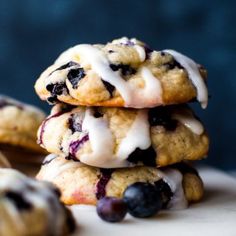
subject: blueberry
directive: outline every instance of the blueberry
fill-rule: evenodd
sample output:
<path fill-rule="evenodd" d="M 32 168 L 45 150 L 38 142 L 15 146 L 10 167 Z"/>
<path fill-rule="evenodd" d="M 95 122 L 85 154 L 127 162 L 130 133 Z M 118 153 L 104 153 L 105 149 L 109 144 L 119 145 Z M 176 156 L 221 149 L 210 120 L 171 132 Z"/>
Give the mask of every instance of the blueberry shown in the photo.
<path fill-rule="evenodd" d="M 175 60 L 173 58 L 173 60 L 169 62 L 164 64 L 164 67 L 165 65 L 167 69 L 170 70 L 175 69 L 173 68 L 184 69 L 182 65 Z"/>
<path fill-rule="evenodd" d="M 127 207 L 123 200 L 121 199 L 116 198 L 112 197 L 105 197 L 101 199 L 100 199 L 97 204 L 97 213 L 102 220 L 109 222 L 119 222 L 123 220 L 127 212 Z"/>
<path fill-rule="evenodd" d="M 177 120 L 172 119 L 171 116 L 171 115 L 165 108 L 161 107 L 155 107 L 157 108 L 150 109 L 149 112 L 148 116 L 149 118 L 149 122 L 151 126 L 163 126 L 166 130 L 170 131 L 174 131 L 176 129 L 177 125 Z"/>
<path fill-rule="evenodd" d="M 155 186 L 151 184 L 147 183 L 144 183 L 138 182 L 129 186 L 125 191 L 123 197 L 124 202 L 127 204 L 128 211 L 131 215 L 135 217 L 142 218 L 150 217 L 156 214 L 162 207 L 162 201 L 161 196 L 159 191 L 157 191 Z"/>
<path fill-rule="evenodd" d="M 99 109 L 95 107 L 94 110 L 93 116 L 96 118 L 104 117 L 103 116 L 103 114 L 98 110 Z"/>
<path fill-rule="evenodd" d="M 66 86 L 65 83 L 56 83 L 54 84 L 48 84 L 46 87 L 46 89 L 50 92 L 51 92 L 52 95 L 60 95 L 66 90 Z"/>
<path fill-rule="evenodd" d="M 85 73 L 83 68 L 75 68 L 77 69 L 72 69 L 68 72 L 67 77 L 71 84 L 72 84 L 72 88 L 75 89 L 78 87 L 78 84 L 81 79 L 85 77 Z"/>
<path fill-rule="evenodd" d="M 139 148 L 137 148 L 129 155 L 127 159 L 129 162 L 137 164 L 138 162 L 142 162 L 144 165 L 149 166 L 156 166 L 156 156 L 157 156 L 156 152 L 152 146 L 151 146 L 147 149 L 143 150 Z"/>
<path fill-rule="evenodd" d="M 7 197 L 10 201 L 14 203 L 17 208 L 22 211 L 25 210 L 29 210 L 33 207 L 30 202 L 29 202 L 25 199 L 23 197 L 20 193 L 12 192 L 13 191 L 9 191 L 5 193 L 5 197 Z"/>
<path fill-rule="evenodd" d="M 56 69 L 55 71 L 60 70 L 62 70 L 73 66 L 78 65 L 78 63 L 71 61 L 67 63 Z"/>
<path fill-rule="evenodd" d="M 161 195 L 162 203 L 162 207 L 164 210 L 167 206 L 169 202 L 173 196 L 173 192 L 171 190 L 170 186 L 162 179 L 161 179 L 155 182 L 155 184 L 156 190 L 159 191 L 160 195 Z"/>
<path fill-rule="evenodd" d="M 114 71 L 116 71 L 120 70 L 122 75 L 126 76 L 127 75 L 131 75 L 136 73 L 136 70 L 129 65 L 121 64 L 110 64 L 110 68 Z"/>
<path fill-rule="evenodd" d="M 112 96 L 113 98 L 113 92 L 115 89 L 115 87 L 113 85 L 106 81 L 102 80 L 103 83 L 108 92 L 109 92 L 111 98 Z"/>
<path fill-rule="evenodd" d="M 55 70 L 50 73 L 49 75 L 50 75 L 56 71 L 62 70 L 73 66 L 78 65 L 78 63 L 71 61 L 61 66 Z"/>

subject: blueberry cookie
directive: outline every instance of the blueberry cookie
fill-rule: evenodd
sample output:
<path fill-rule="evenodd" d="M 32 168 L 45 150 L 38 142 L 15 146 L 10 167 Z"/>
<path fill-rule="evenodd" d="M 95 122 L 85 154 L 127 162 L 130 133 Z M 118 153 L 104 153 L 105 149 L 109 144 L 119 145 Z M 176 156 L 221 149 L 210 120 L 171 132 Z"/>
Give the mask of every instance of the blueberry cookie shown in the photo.
<path fill-rule="evenodd" d="M 59 200 L 59 190 L 49 183 L 35 180 L 27 177 L 20 173 L 12 169 L 0 169 L 0 235 L 15 236 L 39 236 L 43 235 L 48 236 L 63 236 L 68 235 L 74 231 L 75 231 L 75 222 L 70 212 Z"/>
<path fill-rule="evenodd" d="M 152 50 L 145 44 L 135 39 L 129 39 L 124 37 L 113 41 L 105 45 L 99 44 L 94 45 L 86 44 L 81 44 L 73 47 L 61 54 L 54 64 L 44 71 L 36 82 L 35 88 L 37 93 L 42 100 L 46 100 L 50 103 L 62 102 L 74 105 L 99 106 L 142 108 L 154 107 L 162 105 L 185 103 L 190 101 L 196 99 L 201 103 L 203 108 L 207 107 L 208 94 L 205 82 L 206 74 L 206 70 L 187 57 L 173 50 L 166 50 L 158 51 Z"/>
<path fill-rule="evenodd" d="M 7 159 L 1 151 L 0 154 L 0 168 L 9 168 L 10 166 L 10 164 Z"/>
<path fill-rule="evenodd" d="M 36 141 L 37 130 L 39 126 L 45 117 L 45 114 L 39 109 L 27 104 L 25 104 L 8 97 L 0 95 L 0 145 L 8 145 L 20 147 L 31 151 L 36 152 L 42 153 L 42 150 Z"/>
<path fill-rule="evenodd" d="M 50 116 L 45 119 L 38 131 L 38 139 L 41 146 L 45 148 L 48 152 L 63 155 L 68 159 L 73 159 L 78 160 L 87 165 L 103 168 L 112 168 L 131 167 L 140 164 L 151 166 L 164 166 L 185 160 L 195 160 L 203 158 L 208 153 L 209 140 L 203 126 L 190 109 L 186 106 L 171 106 L 137 110 L 137 109 L 114 108 L 98 107 L 74 107 L 63 104 L 58 104 L 53 107 Z"/>
<path fill-rule="evenodd" d="M 154 184 L 164 191 L 166 200 L 165 204 L 167 208 L 176 209 L 186 208 L 189 202 L 199 201 L 203 195 L 203 183 L 196 170 L 184 163 L 180 163 L 166 168 L 160 168 L 143 166 L 139 166 L 131 168 L 111 169 L 102 169 L 85 165 L 77 161 L 70 160 L 66 160 L 62 157 L 51 154 L 44 161 L 40 171 L 37 176 L 38 179 L 52 182 L 61 190 L 62 194 L 61 200 L 66 204 L 96 204 L 98 200 L 106 196 L 121 198 L 126 188 L 130 185 L 137 182 L 146 182 Z"/>

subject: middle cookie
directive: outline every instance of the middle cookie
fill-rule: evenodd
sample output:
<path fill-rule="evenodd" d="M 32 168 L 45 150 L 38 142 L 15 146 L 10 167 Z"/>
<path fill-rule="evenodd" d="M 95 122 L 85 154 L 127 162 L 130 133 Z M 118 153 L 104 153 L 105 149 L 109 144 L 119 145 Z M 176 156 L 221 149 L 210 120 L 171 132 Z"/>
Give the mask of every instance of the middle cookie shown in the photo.
<path fill-rule="evenodd" d="M 112 168 L 129 167 L 142 164 L 150 166 L 165 166 L 185 160 L 197 160 L 206 156 L 208 151 L 209 144 L 209 140 L 203 126 L 190 109 L 186 106 L 172 106 L 138 110 L 134 109 L 110 108 L 101 107 L 97 108 L 91 107 L 74 107 L 62 104 L 58 104 L 53 108 L 50 116 L 44 120 L 38 132 L 38 141 L 40 145 L 52 153 L 63 155 L 68 159 L 78 160 L 83 163 L 92 166 L 103 168 Z"/>

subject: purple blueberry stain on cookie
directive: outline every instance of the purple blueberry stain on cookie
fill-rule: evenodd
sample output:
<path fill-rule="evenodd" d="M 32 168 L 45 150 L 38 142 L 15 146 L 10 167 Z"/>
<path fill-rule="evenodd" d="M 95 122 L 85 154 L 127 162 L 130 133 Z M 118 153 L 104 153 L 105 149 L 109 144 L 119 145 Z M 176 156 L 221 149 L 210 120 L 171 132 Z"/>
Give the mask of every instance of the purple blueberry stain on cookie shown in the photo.
<path fill-rule="evenodd" d="M 149 124 L 152 126 L 163 126 L 166 130 L 170 131 L 174 131 L 176 129 L 178 121 L 173 119 L 172 120 L 170 112 L 168 112 L 165 108 L 161 107 L 155 107 L 157 108 L 150 109 L 148 114 Z"/>
<path fill-rule="evenodd" d="M 109 65 L 112 70 L 115 71 L 120 71 L 123 76 L 131 75 L 136 73 L 136 70 L 129 65 L 121 64 L 111 64 Z"/>
<path fill-rule="evenodd" d="M 72 141 L 69 146 L 69 153 L 73 156 L 75 157 L 77 152 L 83 145 L 85 143 L 89 140 L 89 135 L 87 134 L 80 139 L 81 140 Z"/>
<path fill-rule="evenodd" d="M 60 116 L 68 112 L 70 112 L 73 108 L 73 106 L 64 106 L 66 107 L 62 107 L 61 109 L 62 110 L 57 113 L 46 118 L 43 122 L 41 126 L 39 137 L 38 144 L 43 145 L 43 135 L 45 131 L 45 128 L 48 122 L 52 119 Z"/>
<path fill-rule="evenodd" d="M 32 206 L 30 202 L 29 202 L 25 199 L 24 198 L 22 195 L 22 194 L 11 191 L 9 191 L 5 193 L 5 197 L 9 200 L 16 206 L 18 210 L 23 211 L 32 209 L 33 206 Z"/>
<path fill-rule="evenodd" d="M 98 200 L 106 196 L 106 187 L 108 183 L 111 178 L 111 176 L 113 172 L 113 170 L 111 169 L 100 169 L 100 174 L 101 172 L 100 178 L 97 183 L 96 186 L 96 188 L 95 193 L 96 197 Z"/>
<path fill-rule="evenodd" d="M 137 148 L 128 156 L 127 161 L 130 161 L 128 162 L 136 164 L 140 162 L 147 166 L 156 166 L 156 156 L 157 156 L 156 152 L 152 146 L 151 146 L 147 149 L 143 150 L 139 148 Z"/>
<path fill-rule="evenodd" d="M 81 68 L 78 68 L 72 69 L 68 72 L 67 77 L 72 86 L 73 89 L 77 89 L 78 85 L 78 84 L 80 81 L 80 80 L 84 78 L 86 74 L 85 73 L 84 69 L 80 67 Z"/>

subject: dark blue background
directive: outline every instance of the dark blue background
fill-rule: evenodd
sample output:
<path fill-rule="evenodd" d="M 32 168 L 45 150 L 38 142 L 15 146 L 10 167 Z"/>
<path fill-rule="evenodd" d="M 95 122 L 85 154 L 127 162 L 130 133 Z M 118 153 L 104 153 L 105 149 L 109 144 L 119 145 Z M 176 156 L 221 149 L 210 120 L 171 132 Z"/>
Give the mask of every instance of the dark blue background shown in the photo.
<path fill-rule="evenodd" d="M 235 136 L 236 128 L 236 113 L 235 109 L 236 101 L 235 94 L 236 80 L 236 16 L 236 1 L 204 0 L 191 1 L 187 0 L 178 1 L 168 0 L 159 1 L 151 0 L 110 1 L 106 0 L 93 1 L 89 0 L 0 0 L 0 61 L 1 79 L 0 93 L 8 94 L 26 102 L 32 103 L 40 106 L 48 111 L 49 107 L 38 99 L 33 90 L 34 83 L 38 75 L 53 62 L 60 52 L 77 43 L 104 43 L 120 36 L 136 37 L 146 42 L 152 47 L 156 49 L 173 48 L 188 55 L 206 67 L 209 72 L 208 82 L 211 99 L 207 111 L 202 111 L 197 104 L 196 109 L 200 117 L 204 120 L 212 139 L 208 162 L 219 167 L 226 169 L 236 168 L 236 140 Z"/>

